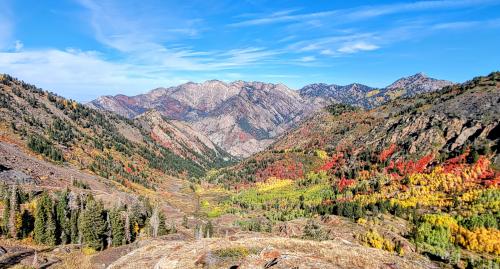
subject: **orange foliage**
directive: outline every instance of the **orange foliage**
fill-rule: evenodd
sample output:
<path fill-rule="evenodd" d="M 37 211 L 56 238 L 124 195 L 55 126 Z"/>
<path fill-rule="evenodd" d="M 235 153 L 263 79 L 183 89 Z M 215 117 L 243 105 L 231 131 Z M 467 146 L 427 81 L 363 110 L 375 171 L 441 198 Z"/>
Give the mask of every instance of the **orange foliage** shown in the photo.
<path fill-rule="evenodd" d="M 342 192 L 344 188 L 348 187 L 354 184 L 355 182 L 355 180 L 353 179 L 349 179 L 343 178 L 338 182 L 337 186 L 339 191 Z"/>
<path fill-rule="evenodd" d="M 416 173 L 421 173 L 425 171 L 427 167 L 432 161 L 434 158 L 434 154 L 428 154 L 415 162 L 411 160 L 410 161 L 406 161 L 399 159 L 396 161 L 391 161 L 386 168 L 386 172 L 391 171 L 397 172 L 400 176 L 410 175 Z M 391 174 L 394 178 L 399 178 L 398 174 Z"/>
<path fill-rule="evenodd" d="M 299 162 L 291 161 L 278 161 L 267 167 L 263 170 L 256 171 L 256 177 L 258 181 L 262 181 L 272 177 L 275 177 L 281 179 L 295 179 L 302 178 L 304 175 L 303 168 L 303 164 Z"/>
<path fill-rule="evenodd" d="M 329 161 L 327 161 L 324 165 L 319 168 L 320 171 L 327 171 L 331 169 L 336 165 L 338 164 L 340 160 L 344 157 L 344 155 L 341 151 L 340 153 L 335 154 L 331 157 Z"/>
<path fill-rule="evenodd" d="M 392 156 L 396 149 L 396 145 L 395 144 L 391 144 L 388 149 L 382 150 L 382 151 L 379 155 L 379 161 L 381 162 L 385 162 L 388 158 Z"/>

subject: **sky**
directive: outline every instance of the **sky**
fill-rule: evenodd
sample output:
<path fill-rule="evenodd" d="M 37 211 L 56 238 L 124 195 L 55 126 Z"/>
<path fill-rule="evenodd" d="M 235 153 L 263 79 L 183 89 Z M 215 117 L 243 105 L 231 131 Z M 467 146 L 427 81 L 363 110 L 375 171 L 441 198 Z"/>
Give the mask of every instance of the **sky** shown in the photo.
<path fill-rule="evenodd" d="M 500 69 L 500 0 L 376 1 L 322 1 L 204 0 L 185 1 L 155 0 L 0 0 L 0 73 L 7 73 L 32 84 L 66 97 L 85 102 L 102 95 L 126 94 L 133 95 L 146 92 L 154 88 L 173 86 L 190 81 L 199 82 L 212 79 L 227 81 L 241 80 L 282 83 L 294 89 L 298 89 L 310 83 L 347 84 L 355 82 L 375 87 L 384 87 L 400 77 L 422 72 L 432 77 L 460 82 Z"/>

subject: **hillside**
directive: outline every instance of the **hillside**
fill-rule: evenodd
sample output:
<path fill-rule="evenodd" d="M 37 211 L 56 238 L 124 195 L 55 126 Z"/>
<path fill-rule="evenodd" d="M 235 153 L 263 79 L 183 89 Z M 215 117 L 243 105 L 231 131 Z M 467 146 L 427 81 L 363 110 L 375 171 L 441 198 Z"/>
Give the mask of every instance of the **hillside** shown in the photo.
<path fill-rule="evenodd" d="M 234 156 L 245 157 L 264 149 L 272 142 L 274 138 L 290 128 L 308 114 L 309 109 L 297 93 L 283 85 L 238 81 L 229 83 L 213 80 L 199 84 L 195 83 L 186 83 L 176 87 L 156 89 L 146 94 L 130 97 L 120 95 L 114 96 L 104 96 L 88 104 L 92 107 L 112 111 L 127 117 L 134 117 L 150 109 L 154 109 L 167 118 L 186 122 L 191 127 L 209 138 L 216 144 Z"/>
<path fill-rule="evenodd" d="M 247 157 L 264 149 L 283 133 L 297 126 L 297 124 L 326 105 L 333 102 L 342 103 L 365 107 L 375 107 L 398 96 L 409 96 L 422 92 L 434 91 L 452 83 L 450 82 L 429 78 L 421 74 L 401 79 L 384 89 L 379 90 L 360 84 L 353 84 L 345 86 L 318 84 L 309 85 L 296 92 L 281 84 L 273 84 L 258 82 L 249 82 L 237 81 L 230 83 L 213 80 L 202 83 L 188 83 L 169 88 L 161 88 L 153 90 L 148 93 L 130 97 L 124 95 L 108 96 L 101 97 L 89 103 L 90 107 L 111 111 L 129 118 L 135 117 L 153 108 L 167 118 L 182 121 L 209 138 L 216 144 L 234 156 L 241 157 Z"/>
<path fill-rule="evenodd" d="M 209 205 L 205 209 L 208 215 L 219 216 L 234 214 L 247 217 L 242 226 L 252 230 L 265 228 L 267 223 L 282 225 L 280 231 L 286 235 L 331 238 L 323 233 L 332 222 L 332 215 L 352 219 L 347 232 L 338 230 L 341 237 L 350 234 L 345 240 L 355 240 L 361 244 L 405 256 L 409 254 L 421 254 L 443 266 L 451 265 L 462 268 L 497 264 L 500 253 L 500 210 L 498 206 L 500 195 L 500 134 L 500 73 L 496 72 L 484 77 L 479 77 L 460 85 L 448 86 L 439 91 L 406 98 L 398 98 L 373 110 L 361 110 L 353 106 L 333 104 L 276 141 L 270 148 L 234 166 L 209 175 L 209 181 L 226 187 L 233 195 L 216 205 Z M 292 223 L 303 218 L 316 219 L 316 223 L 298 225 Z"/>
<path fill-rule="evenodd" d="M 130 120 L 108 112 L 98 111 L 42 90 L 6 75 L 1 75 L 0 116 L 3 120 L 1 126 L 3 143 L 10 141 L 43 156 L 47 160 L 61 164 L 66 163 L 120 183 L 133 182 L 152 188 L 159 183 L 158 179 L 164 174 L 186 178 L 203 176 L 206 170 L 228 161 L 227 154 L 215 146 L 207 139 L 184 126 L 152 117 L 146 121 L 147 115 L 139 120 Z"/>

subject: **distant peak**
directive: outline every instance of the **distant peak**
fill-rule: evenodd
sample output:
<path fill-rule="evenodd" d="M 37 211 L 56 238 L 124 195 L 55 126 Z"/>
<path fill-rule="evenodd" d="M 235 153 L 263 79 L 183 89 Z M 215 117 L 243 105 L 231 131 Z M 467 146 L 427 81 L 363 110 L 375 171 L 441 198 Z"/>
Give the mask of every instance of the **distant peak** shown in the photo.
<path fill-rule="evenodd" d="M 427 78 L 428 76 L 422 72 L 419 72 L 411 76 L 408 77 L 410 78 Z"/>

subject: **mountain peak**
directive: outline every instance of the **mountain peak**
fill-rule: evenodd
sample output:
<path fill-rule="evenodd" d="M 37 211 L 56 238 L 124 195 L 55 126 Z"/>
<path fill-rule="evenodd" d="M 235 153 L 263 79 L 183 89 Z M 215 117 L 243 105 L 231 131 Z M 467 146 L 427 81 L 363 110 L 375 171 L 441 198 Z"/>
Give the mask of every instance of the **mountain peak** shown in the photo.
<path fill-rule="evenodd" d="M 428 77 L 425 73 L 421 72 L 419 72 L 411 76 L 408 77 L 410 78 L 426 78 Z"/>

